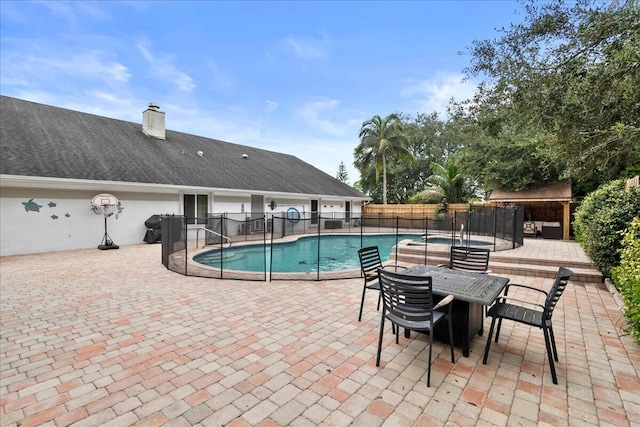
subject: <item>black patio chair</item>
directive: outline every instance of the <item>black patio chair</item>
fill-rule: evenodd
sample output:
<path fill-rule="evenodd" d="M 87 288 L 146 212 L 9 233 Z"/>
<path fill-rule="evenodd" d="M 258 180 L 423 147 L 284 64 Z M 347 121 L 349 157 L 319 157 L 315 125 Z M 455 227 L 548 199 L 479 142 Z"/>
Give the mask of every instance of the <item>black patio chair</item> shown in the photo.
<path fill-rule="evenodd" d="M 558 361 L 558 356 L 552 324 L 552 314 L 573 273 L 572 271 L 560 266 L 553 285 L 549 292 L 525 285 L 515 284 L 508 284 L 505 288 L 504 293 L 491 307 L 488 312 L 488 316 L 493 317 L 484 353 L 483 364 L 486 364 L 496 320 L 498 320 L 498 326 L 496 332 L 495 342 L 498 342 L 502 321 L 505 319 L 541 328 L 543 332 L 553 383 L 558 384 L 554 361 Z M 513 287 L 522 288 L 538 292 L 545 295 L 545 301 L 544 305 L 534 302 L 515 299 L 508 296 L 508 290 Z M 519 302 L 521 304 L 514 304 L 507 301 Z"/>
<path fill-rule="evenodd" d="M 451 246 L 450 251 L 450 259 L 448 264 L 441 264 L 437 267 L 444 267 L 455 270 L 465 271 L 485 274 L 489 274 L 492 272 L 488 268 L 490 253 L 489 249 L 484 248 L 457 246 Z M 484 311 L 485 317 L 487 314 L 487 307 L 485 307 Z M 482 335 L 482 329 L 479 334 Z"/>
<path fill-rule="evenodd" d="M 381 268 L 385 268 L 381 260 L 378 247 L 376 246 L 372 246 L 358 249 L 358 254 L 362 273 L 364 278 L 364 283 L 358 320 L 361 321 L 364 302 L 367 289 L 380 291 L 377 269 Z M 387 266 L 387 267 L 404 268 L 406 267 L 395 265 Z M 381 297 L 379 295 L 377 307 L 379 311 Z"/>
<path fill-rule="evenodd" d="M 450 251 L 450 259 L 448 264 L 440 264 L 439 267 L 446 267 L 455 270 L 483 273 L 492 273 L 488 268 L 490 249 L 482 248 L 459 246 L 451 246 Z"/>
<path fill-rule="evenodd" d="M 376 362 L 376 366 L 380 366 L 381 351 L 385 319 L 391 320 L 397 344 L 399 340 L 399 332 L 400 328 L 429 334 L 429 353 L 427 385 L 430 386 L 433 334 L 434 328 L 441 320 L 446 319 L 448 324 L 452 364 L 455 362 L 453 344 L 452 307 L 453 295 L 448 295 L 435 305 L 433 304 L 432 281 L 431 276 L 413 276 L 379 269 L 378 272 L 383 308 L 382 312 Z M 441 307 L 446 307 L 446 311 L 437 311 Z"/>

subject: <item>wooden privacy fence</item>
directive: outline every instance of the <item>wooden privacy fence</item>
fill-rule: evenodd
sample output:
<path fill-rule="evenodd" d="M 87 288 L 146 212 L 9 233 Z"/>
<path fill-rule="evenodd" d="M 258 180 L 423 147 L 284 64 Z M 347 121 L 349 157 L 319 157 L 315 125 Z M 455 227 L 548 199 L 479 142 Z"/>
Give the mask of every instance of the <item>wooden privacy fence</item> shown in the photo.
<path fill-rule="evenodd" d="M 396 204 L 390 205 L 370 204 L 363 207 L 362 215 L 368 217 L 373 217 L 377 216 L 386 217 L 397 217 L 415 219 L 422 219 L 426 217 L 435 218 L 437 208 L 441 205 L 435 204 Z M 456 212 L 468 212 L 473 205 L 467 204 L 448 204 L 446 215 L 453 218 Z M 477 205 L 480 206 L 488 206 L 486 205 Z"/>

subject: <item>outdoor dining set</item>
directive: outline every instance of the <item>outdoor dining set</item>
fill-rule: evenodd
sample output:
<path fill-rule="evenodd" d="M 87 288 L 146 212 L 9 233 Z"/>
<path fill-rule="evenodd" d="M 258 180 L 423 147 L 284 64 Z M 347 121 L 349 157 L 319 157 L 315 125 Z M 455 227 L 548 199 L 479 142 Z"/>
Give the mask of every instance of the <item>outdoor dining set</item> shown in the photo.
<path fill-rule="evenodd" d="M 437 266 L 423 265 L 404 266 L 383 264 L 377 246 L 360 248 L 358 252 L 364 283 L 358 320 L 361 320 L 367 290 L 378 290 L 378 311 L 382 302 L 376 366 L 380 365 L 385 322 L 389 321 L 398 344 L 401 327 L 408 338 L 411 331 L 428 334 L 429 356 L 428 360 L 427 385 L 430 386 L 433 337 L 450 344 L 451 352 L 451 362 L 455 364 L 454 345 L 462 347 L 462 356 L 469 357 L 471 340 L 477 335 L 483 335 L 484 316 L 492 318 L 484 352 L 483 363 L 487 363 L 494 331 L 497 344 L 503 319 L 540 328 L 543 333 L 553 383 L 558 384 L 554 361 L 559 361 L 552 323 L 553 312 L 573 272 L 560 266 L 551 289 L 544 290 L 521 284 L 510 283 L 508 278 L 492 275 L 489 268 L 489 249 L 451 245 L 449 263 Z M 531 301 L 515 299 L 508 292 L 517 288 L 525 289 L 533 293 L 540 294 L 541 298 Z"/>

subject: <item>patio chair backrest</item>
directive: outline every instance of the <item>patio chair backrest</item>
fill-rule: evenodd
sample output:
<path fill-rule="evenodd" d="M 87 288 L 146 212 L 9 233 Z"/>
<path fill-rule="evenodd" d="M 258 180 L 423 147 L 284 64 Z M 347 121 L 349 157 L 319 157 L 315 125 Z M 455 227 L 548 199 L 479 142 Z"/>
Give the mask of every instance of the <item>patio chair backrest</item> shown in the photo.
<path fill-rule="evenodd" d="M 433 317 L 433 305 L 432 278 L 429 276 L 412 276 L 379 269 L 378 272 L 384 309 L 389 313 L 408 321 L 430 321 Z"/>
<path fill-rule="evenodd" d="M 573 274 L 573 272 L 565 267 L 560 267 L 557 273 L 552 287 L 548 294 L 545 302 L 544 319 L 546 320 L 550 320 L 552 316 L 554 310 L 567 285 L 570 278 Z"/>
<path fill-rule="evenodd" d="M 481 248 L 458 246 L 451 246 L 450 253 L 450 260 L 449 267 L 450 269 L 484 273 L 487 271 L 488 267 L 490 253 L 489 249 Z"/>
<path fill-rule="evenodd" d="M 377 279 L 377 270 L 382 267 L 382 264 L 380 256 L 378 246 L 372 246 L 358 249 L 358 254 L 362 273 L 365 279 L 365 283 L 375 279 Z"/>

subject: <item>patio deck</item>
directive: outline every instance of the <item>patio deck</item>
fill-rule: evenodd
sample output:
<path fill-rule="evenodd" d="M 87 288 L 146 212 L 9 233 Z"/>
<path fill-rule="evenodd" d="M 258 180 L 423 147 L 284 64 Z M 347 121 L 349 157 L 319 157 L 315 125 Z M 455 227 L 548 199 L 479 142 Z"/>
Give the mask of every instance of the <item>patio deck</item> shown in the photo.
<path fill-rule="evenodd" d="M 431 388 L 426 388 L 426 338 L 416 333 L 396 345 L 389 330 L 385 335 L 381 367 L 374 367 L 380 313 L 375 311 L 376 293 L 368 293 L 362 322 L 357 321 L 362 282 L 358 279 L 312 282 L 251 282 L 185 277 L 164 269 L 160 261 L 160 245 L 135 245 L 112 251 L 87 250 L 1 258 L 0 417 L 1 426 L 123 426 L 127 425 L 216 426 L 335 426 L 554 425 L 640 425 L 640 347 L 621 331 L 623 319 L 615 297 L 602 283 L 571 282 L 553 315 L 560 361 L 557 365 L 559 385 L 552 384 L 541 331 L 505 321 L 499 344 L 493 344 L 487 366 L 481 363 L 486 338 L 478 337 L 472 342 L 470 358 L 464 358 L 456 347 L 456 364 L 449 363 L 446 345 L 435 341 Z M 524 247 L 509 252 L 516 258 L 544 257 L 586 259 L 577 243 L 526 239 Z M 549 289 L 553 279 L 510 275 L 511 281 Z"/>

